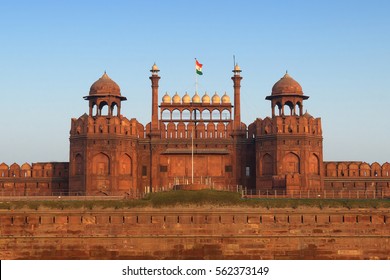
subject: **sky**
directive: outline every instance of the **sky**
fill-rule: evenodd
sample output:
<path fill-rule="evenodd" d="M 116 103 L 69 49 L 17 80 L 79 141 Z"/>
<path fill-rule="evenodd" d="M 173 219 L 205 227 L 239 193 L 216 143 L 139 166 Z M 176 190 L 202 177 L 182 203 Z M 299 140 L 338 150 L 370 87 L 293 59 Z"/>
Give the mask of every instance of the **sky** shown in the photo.
<path fill-rule="evenodd" d="M 8 164 L 69 160 L 69 140 L 70 120 L 88 112 L 88 103 L 82 97 L 88 95 L 90 85 L 106 72 L 121 88 L 121 92 L 128 100 L 122 103 L 121 113 L 128 118 L 137 118 L 143 125 L 151 121 L 151 90 L 149 76 L 151 67 L 155 62 L 160 70 L 159 100 L 167 91 L 171 96 L 177 91 L 182 97 L 186 91 L 192 96 L 195 90 L 194 57 L 203 63 L 203 76 L 199 77 L 198 93 L 233 94 L 232 73 L 234 56 L 242 71 L 241 103 L 242 121 L 250 125 L 256 118 L 264 118 L 271 115 L 270 102 L 264 99 L 270 93 L 273 85 L 287 72 L 302 85 L 304 93 L 310 97 L 304 104 L 304 110 L 322 120 L 324 144 L 324 161 L 360 161 L 385 163 L 390 160 L 390 125 L 389 121 L 390 93 L 388 84 L 390 71 L 390 1 L 261 1 L 231 0 L 217 1 L 115 1 L 72 1 L 0 1 L 0 161 Z"/>

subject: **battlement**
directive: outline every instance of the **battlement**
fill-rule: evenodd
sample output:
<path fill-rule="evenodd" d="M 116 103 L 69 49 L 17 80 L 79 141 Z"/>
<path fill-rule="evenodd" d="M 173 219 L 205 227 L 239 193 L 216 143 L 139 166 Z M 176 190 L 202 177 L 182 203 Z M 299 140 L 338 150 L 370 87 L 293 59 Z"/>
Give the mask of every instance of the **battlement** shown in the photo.
<path fill-rule="evenodd" d="M 145 130 L 144 126 L 135 119 L 128 120 L 127 118 L 120 116 L 114 116 L 110 117 L 104 116 L 89 116 L 85 114 L 78 118 L 73 118 L 71 121 L 71 128 L 70 133 L 71 137 L 75 137 L 85 135 L 91 136 L 98 135 L 104 135 L 111 134 L 121 136 L 132 136 L 136 138 L 145 138 Z"/>

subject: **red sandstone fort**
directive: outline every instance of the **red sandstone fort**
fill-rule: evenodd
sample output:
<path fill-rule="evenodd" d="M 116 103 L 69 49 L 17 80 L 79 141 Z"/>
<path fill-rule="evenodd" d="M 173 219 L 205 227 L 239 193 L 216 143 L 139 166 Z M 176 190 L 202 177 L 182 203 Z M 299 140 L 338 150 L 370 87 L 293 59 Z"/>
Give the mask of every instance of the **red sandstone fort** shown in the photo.
<path fill-rule="evenodd" d="M 202 97 L 197 92 L 191 97 L 187 92 L 182 97 L 177 93 L 171 96 L 166 92 L 159 105 L 159 68 L 154 64 L 150 73 L 152 114 L 150 123 L 143 125 L 134 118 L 128 118 L 122 115 L 121 102 L 126 100 L 117 84 L 106 73 L 91 85 L 88 95 L 83 98 L 89 103 L 89 113 L 71 120 L 69 162 L 24 163 L 20 166 L 15 163 L 9 166 L 3 162 L 0 166 L 0 187 L 2 196 L 67 194 L 72 195 L 133 195 L 191 183 L 207 185 L 217 189 L 240 186 L 257 193 L 280 191 L 287 193 L 295 191 L 353 190 L 370 191 L 381 196 L 390 194 L 390 163 L 385 164 L 346 161 L 340 162 L 324 162 L 321 120 L 310 115 L 304 108 L 304 101 L 310 97 L 305 95 L 300 84 L 287 73 L 272 87 L 271 94 L 264 99 L 271 101 L 271 115 L 263 119 L 259 118 L 249 125 L 241 122 L 240 90 L 242 77 L 240 67 L 236 65 L 233 71 L 233 100 L 226 93 L 221 96 L 216 93 L 210 97 L 206 92 Z"/>

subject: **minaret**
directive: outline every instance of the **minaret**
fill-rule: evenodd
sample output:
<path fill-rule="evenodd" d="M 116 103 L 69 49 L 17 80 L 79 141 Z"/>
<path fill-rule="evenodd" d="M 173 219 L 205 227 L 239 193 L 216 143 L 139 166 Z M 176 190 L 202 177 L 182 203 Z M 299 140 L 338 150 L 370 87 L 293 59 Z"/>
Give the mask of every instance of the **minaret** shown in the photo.
<path fill-rule="evenodd" d="M 154 134 L 153 132 L 157 132 L 159 128 L 158 121 L 158 85 L 160 77 L 158 75 L 159 70 L 156 64 L 155 63 L 150 71 L 153 74 L 148 78 L 150 78 L 152 85 L 151 83 L 152 91 L 152 112 L 151 129 L 151 133 Z"/>
<path fill-rule="evenodd" d="M 232 78 L 234 86 L 234 130 L 236 131 L 241 129 L 241 122 L 240 103 L 240 89 L 241 85 L 240 85 L 242 78 L 240 75 L 241 70 L 237 63 L 232 71 L 234 74 Z"/>

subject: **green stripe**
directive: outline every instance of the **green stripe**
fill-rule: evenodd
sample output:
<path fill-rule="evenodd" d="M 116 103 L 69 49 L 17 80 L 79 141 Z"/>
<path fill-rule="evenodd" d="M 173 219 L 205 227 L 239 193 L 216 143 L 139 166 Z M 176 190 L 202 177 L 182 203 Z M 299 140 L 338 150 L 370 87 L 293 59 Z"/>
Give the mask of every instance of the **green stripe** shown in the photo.
<path fill-rule="evenodd" d="M 203 75 L 202 71 L 200 71 L 196 69 L 196 73 L 199 75 Z"/>

